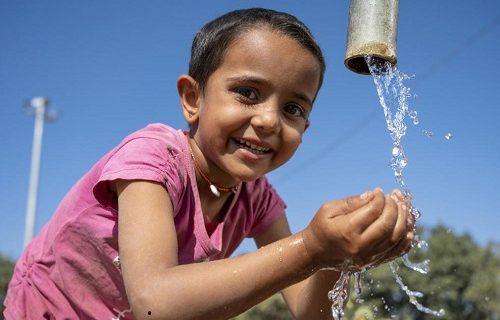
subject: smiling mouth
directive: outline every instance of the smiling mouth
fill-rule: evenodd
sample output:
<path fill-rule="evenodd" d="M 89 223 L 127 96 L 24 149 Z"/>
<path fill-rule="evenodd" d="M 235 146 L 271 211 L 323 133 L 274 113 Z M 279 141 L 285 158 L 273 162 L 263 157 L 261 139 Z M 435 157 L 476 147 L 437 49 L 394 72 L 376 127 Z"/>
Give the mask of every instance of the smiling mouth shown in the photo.
<path fill-rule="evenodd" d="M 244 140 L 235 138 L 233 140 L 238 146 L 247 150 L 255 154 L 261 155 L 271 153 L 273 149 L 256 145 Z"/>

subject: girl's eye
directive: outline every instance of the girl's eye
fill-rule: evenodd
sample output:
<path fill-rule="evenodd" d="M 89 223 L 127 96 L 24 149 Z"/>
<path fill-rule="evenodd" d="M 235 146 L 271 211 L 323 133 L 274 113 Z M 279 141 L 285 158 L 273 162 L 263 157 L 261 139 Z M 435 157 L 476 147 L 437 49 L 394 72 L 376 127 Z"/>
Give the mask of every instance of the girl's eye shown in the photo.
<path fill-rule="evenodd" d="M 258 98 L 258 95 L 256 90 L 252 88 L 246 87 L 242 87 L 235 89 L 235 92 L 246 99 L 253 102 L 254 100 L 255 102 Z"/>
<path fill-rule="evenodd" d="M 294 104 L 288 104 L 284 107 L 284 111 L 288 114 L 294 117 L 301 117 L 305 118 L 306 116 L 306 114 L 304 110 L 301 106 Z"/>

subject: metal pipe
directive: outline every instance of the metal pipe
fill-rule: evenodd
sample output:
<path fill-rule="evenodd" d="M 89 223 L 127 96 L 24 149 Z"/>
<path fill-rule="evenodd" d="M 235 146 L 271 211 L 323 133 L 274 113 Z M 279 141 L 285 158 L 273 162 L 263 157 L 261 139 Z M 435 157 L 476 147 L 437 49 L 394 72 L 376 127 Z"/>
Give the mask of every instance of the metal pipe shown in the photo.
<path fill-rule="evenodd" d="M 347 68 L 354 72 L 362 74 L 370 74 L 368 66 L 365 60 L 365 56 L 370 55 L 377 59 L 389 62 L 394 65 L 397 63 L 396 48 L 397 29 L 399 10 L 399 0 L 351 0 L 349 12 L 349 24 L 347 36 L 347 41 L 346 54 L 344 63 Z"/>

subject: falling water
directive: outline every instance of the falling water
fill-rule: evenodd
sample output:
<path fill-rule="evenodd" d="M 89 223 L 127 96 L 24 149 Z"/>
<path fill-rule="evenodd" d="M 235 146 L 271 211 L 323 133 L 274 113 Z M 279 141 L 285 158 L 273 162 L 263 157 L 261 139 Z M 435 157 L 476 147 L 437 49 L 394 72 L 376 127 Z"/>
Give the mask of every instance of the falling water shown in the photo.
<path fill-rule="evenodd" d="M 411 77 L 399 71 L 395 65 L 367 56 L 366 60 L 374 80 L 381 105 L 383 109 L 386 122 L 392 141 L 392 156 L 390 164 L 397 182 L 405 198 L 410 204 L 409 210 L 416 220 L 421 216 L 420 211 L 411 204 L 413 197 L 403 178 L 403 171 L 409 162 L 401 141 L 406 133 L 407 127 L 405 121 L 407 114 L 415 126 L 419 123 L 417 112 L 409 109 L 408 100 L 411 96 L 410 89 L 404 85 L 404 81 Z M 344 314 L 343 306 L 348 298 L 348 292 L 350 272 L 344 271 L 332 290 L 327 294 L 332 304 L 332 315 L 334 320 L 342 320 Z M 399 265 L 392 260 L 390 267 L 397 283 L 409 298 L 409 300 L 419 311 L 440 317 L 445 315 L 444 309 L 436 311 L 423 306 L 417 299 L 423 296 L 421 292 L 409 290 L 398 273 Z M 429 260 L 417 263 L 411 262 L 406 253 L 402 258 L 403 264 L 412 270 L 425 274 L 429 271 Z M 358 271 L 355 275 L 355 291 L 358 296 L 361 291 L 360 275 Z M 425 241 L 416 238 L 415 245 L 419 248 L 427 245 Z M 433 133 L 427 130 L 423 130 L 428 137 L 432 137 Z M 449 141 L 453 134 L 449 133 L 444 137 Z"/>
<path fill-rule="evenodd" d="M 332 309 L 332 316 L 334 320 L 339 320 L 343 319 L 344 313 L 344 305 L 348 298 L 348 291 L 350 276 L 350 272 L 346 271 L 343 271 L 334 286 L 332 290 L 328 292 L 328 297 L 332 304 L 331 311 Z"/>
<path fill-rule="evenodd" d="M 389 131 L 393 142 L 391 164 L 395 177 L 404 195 L 410 204 L 410 212 L 416 220 L 421 216 L 420 211 L 412 205 L 411 201 L 413 196 L 410 190 L 406 185 L 403 178 L 403 171 L 408 163 L 408 159 L 402 145 L 401 140 L 406 133 L 405 115 L 409 115 L 415 125 L 419 123 L 416 111 L 409 110 L 408 100 L 411 96 L 410 89 L 404 85 L 404 81 L 410 79 L 410 77 L 398 70 L 396 66 L 367 56 L 366 60 L 372 74 L 382 108 L 385 116 L 387 127 Z M 444 316 L 444 310 L 435 311 L 428 308 L 419 303 L 417 299 L 424 295 L 419 292 L 410 290 L 403 282 L 400 276 L 397 272 L 399 267 L 395 261 L 391 261 L 390 266 L 397 282 L 401 288 L 408 296 L 410 301 L 419 311 L 431 314 L 437 316 Z M 415 271 L 425 274 L 429 272 L 429 259 L 419 263 L 415 263 L 411 262 L 406 254 L 401 258 L 405 266 Z M 419 247 L 426 246 L 425 241 L 417 239 L 416 244 Z"/>

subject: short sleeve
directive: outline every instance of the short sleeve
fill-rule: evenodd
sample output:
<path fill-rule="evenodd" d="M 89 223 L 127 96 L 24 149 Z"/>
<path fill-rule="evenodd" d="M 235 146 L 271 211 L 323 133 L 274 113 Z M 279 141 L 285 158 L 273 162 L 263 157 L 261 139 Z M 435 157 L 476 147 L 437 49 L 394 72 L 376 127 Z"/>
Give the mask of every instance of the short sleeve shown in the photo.
<path fill-rule="evenodd" d="M 268 181 L 264 176 L 257 181 L 253 193 L 259 195 L 259 196 L 253 199 L 256 216 L 248 237 L 254 237 L 264 232 L 279 218 L 284 215 L 286 206 L 285 202 L 282 199 L 272 185 Z"/>
<path fill-rule="evenodd" d="M 180 158 L 181 154 L 179 148 L 173 147 L 162 139 L 151 137 L 137 137 L 123 143 L 115 149 L 105 161 L 99 176 L 93 190 L 95 196 L 100 203 L 104 205 L 109 205 L 108 201 L 109 197 L 109 182 L 119 179 L 130 180 L 144 180 L 157 182 L 165 186 L 170 196 L 174 208 L 178 202 L 182 191 L 183 179 L 180 169 L 182 167 Z"/>

